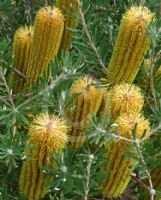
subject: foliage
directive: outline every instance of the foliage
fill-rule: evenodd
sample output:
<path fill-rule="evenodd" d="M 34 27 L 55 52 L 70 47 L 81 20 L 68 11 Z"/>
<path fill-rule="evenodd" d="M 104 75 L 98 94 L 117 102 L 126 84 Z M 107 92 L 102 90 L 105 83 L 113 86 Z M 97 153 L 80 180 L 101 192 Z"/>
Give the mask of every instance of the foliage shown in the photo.
<path fill-rule="evenodd" d="M 46 2 L 52 6 L 55 2 L 54 0 L 45 1 L 31 0 L 0 0 L 0 14 L 1 18 L 0 23 L 0 164 L 0 199 L 5 200 L 26 200 L 19 192 L 18 182 L 20 171 L 24 157 L 23 151 L 27 140 L 28 125 L 31 123 L 31 119 L 37 114 L 47 110 L 50 112 L 63 117 L 65 112 L 66 108 L 72 99 L 69 95 L 70 87 L 73 81 L 77 78 L 85 74 L 89 74 L 96 79 L 106 78 L 106 74 L 92 48 L 80 19 L 79 24 L 76 30 L 72 30 L 74 34 L 73 46 L 68 53 L 59 55 L 59 59 L 56 59 L 50 63 L 48 71 L 36 81 L 30 92 L 25 90 L 17 94 L 12 94 L 12 83 L 11 78 L 13 74 L 12 61 L 12 44 L 14 32 L 19 26 L 32 23 L 36 13 L 39 8 L 45 5 Z M 145 78 L 142 69 L 139 73 L 135 81 L 141 88 L 146 97 L 146 101 L 144 111 L 145 116 L 149 119 L 152 129 L 152 137 L 146 142 L 142 142 L 138 144 L 136 140 L 133 145 L 134 152 L 125 154 L 136 159 L 137 164 L 134 171 L 136 176 L 132 180 L 127 190 L 122 198 L 136 198 L 141 200 L 151 189 L 148 182 L 146 188 L 143 182 L 148 178 L 148 173 L 153 169 L 161 167 L 160 155 L 161 147 L 161 77 L 157 78 L 157 71 L 161 64 L 161 58 L 160 54 L 161 48 L 161 19 L 158 19 L 160 15 L 160 0 L 149 0 L 145 1 L 131 0 L 109 1 L 99 0 L 86 0 L 82 2 L 82 7 L 89 32 L 93 42 L 105 66 L 107 66 L 111 57 L 121 18 L 126 9 L 132 5 L 143 4 L 155 12 L 157 19 L 148 28 L 150 37 L 152 38 L 152 45 L 146 57 L 152 60 L 150 79 L 148 84 L 149 92 L 144 90 L 144 85 L 139 81 Z M 99 116 L 91 116 L 91 125 L 86 131 L 88 139 L 84 146 L 75 150 L 66 147 L 61 157 L 59 157 L 53 152 L 53 159 L 57 161 L 57 168 L 53 169 L 48 168 L 44 168 L 45 173 L 49 173 L 54 179 L 48 189 L 49 193 L 45 198 L 46 200 L 61 199 L 82 199 L 102 198 L 99 189 L 99 184 L 108 173 L 100 173 L 99 168 L 108 161 L 103 160 L 104 146 L 113 139 L 118 140 L 122 139 L 116 134 L 114 123 L 111 118 L 106 125 L 101 123 L 101 115 Z M 51 79 L 47 82 L 46 77 L 51 72 Z M 161 196 L 161 191 L 157 190 L 157 195 Z"/>

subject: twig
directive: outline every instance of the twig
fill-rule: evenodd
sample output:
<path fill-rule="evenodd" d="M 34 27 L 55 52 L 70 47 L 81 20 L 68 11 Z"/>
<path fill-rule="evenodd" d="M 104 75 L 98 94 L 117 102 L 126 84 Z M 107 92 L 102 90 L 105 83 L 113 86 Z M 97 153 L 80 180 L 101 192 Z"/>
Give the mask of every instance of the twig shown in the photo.
<path fill-rule="evenodd" d="M 157 108 L 158 108 L 158 105 L 156 96 L 154 87 L 154 83 L 153 70 L 155 57 L 154 46 L 152 49 L 152 54 L 153 54 L 151 59 L 150 74 L 150 87 L 152 94 L 154 103 Z"/>
<path fill-rule="evenodd" d="M 92 163 L 94 158 L 94 155 L 91 154 L 90 153 L 88 162 L 87 167 L 86 182 L 85 189 L 85 193 L 84 200 L 88 200 L 89 199 L 88 196 L 90 190 L 89 186 L 90 182 L 91 170 Z"/>
<path fill-rule="evenodd" d="M 14 111 L 16 111 L 16 110 L 12 97 L 12 93 L 9 88 L 7 84 L 6 80 L 2 72 L 0 72 L 0 77 L 3 82 L 9 97 L 9 100 L 11 104 Z"/>
<path fill-rule="evenodd" d="M 156 128 L 152 130 L 152 134 L 154 134 L 159 130 L 161 130 L 161 125 Z"/>
<path fill-rule="evenodd" d="M 133 143 L 134 141 L 134 140 L 123 137 L 119 135 L 114 134 L 110 134 L 117 140 L 123 140 L 127 142 Z"/>
<path fill-rule="evenodd" d="M 59 81 L 66 78 L 64 74 L 62 74 L 56 79 L 51 81 L 50 85 L 49 85 L 37 94 L 36 94 L 30 98 L 25 101 L 16 108 L 18 110 L 22 107 L 26 105 L 32 101 L 39 96 L 43 95 L 45 93 L 49 90 L 55 88 L 55 87 Z"/>
<path fill-rule="evenodd" d="M 144 158 L 142 154 L 140 143 L 140 141 L 136 139 L 135 141 L 137 149 L 138 155 L 143 166 L 145 170 L 146 175 L 147 174 L 149 185 L 148 189 L 150 196 L 150 200 L 154 200 L 155 190 L 154 190 L 152 182 L 150 173 L 146 164 Z"/>
<path fill-rule="evenodd" d="M 139 183 L 140 186 L 145 189 L 149 191 L 150 189 L 150 187 L 148 186 L 134 175 L 132 173 L 131 176 L 133 180 L 134 180 L 138 183 Z"/>
<path fill-rule="evenodd" d="M 137 5 L 139 6 L 143 6 L 144 4 L 144 0 L 137 0 Z"/>
<path fill-rule="evenodd" d="M 102 69 L 103 72 L 106 73 L 107 73 L 107 69 L 103 62 L 103 61 L 100 55 L 97 50 L 97 49 L 94 44 L 91 37 L 87 26 L 85 20 L 84 13 L 83 13 L 80 0 L 78 0 L 78 3 L 80 14 L 81 19 L 83 27 L 89 41 L 89 43 L 95 54 L 98 60 L 100 65 L 101 65 Z"/>
<path fill-rule="evenodd" d="M 136 142 L 134 140 L 129 138 L 123 137 L 119 135 L 113 133 L 109 134 L 115 139 L 118 141 L 122 140 L 130 143 Z M 106 138 L 107 132 L 107 131 L 103 129 L 99 128 L 96 127 L 96 130 L 100 132 L 101 134 L 102 132 L 102 136 L 103 134 Z M 143 141 L 142 139 L 141 142 Z"/>
<path fill-rule="evenodd" d="M 48 0 L 44 0 L 44 6 L 48 6 Z"/>
<path fill-rule="evenodd" d="M 22 78 L 25 80 L 27 80 L 26 76 L 17 69 L 15 68 L 13 69 L 15 73 L 16 73 Z"/>

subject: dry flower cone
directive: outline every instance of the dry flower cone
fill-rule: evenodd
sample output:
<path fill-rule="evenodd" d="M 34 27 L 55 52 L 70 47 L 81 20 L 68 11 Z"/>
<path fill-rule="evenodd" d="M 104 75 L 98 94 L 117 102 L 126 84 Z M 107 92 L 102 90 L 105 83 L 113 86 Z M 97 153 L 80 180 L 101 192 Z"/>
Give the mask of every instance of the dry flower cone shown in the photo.
<path fill-rule="evenodd" d="M 32 44 L 30 56 L 27 71 L 27 86 L 31 88 L 33 81 L 34 81 L 46 71 L 48 67 L 48 65 L 57 54 L 60 44 L 64 28 L 64 18 L 61 12 L 58 8 L 46 7 L 45 8 L 41 8 L 37 13 L 34 25 L 33 42 Z"/>
<path fill-rule="evenodd" d="M 134 80 L 139 70 L 139 68 L 149 47 L 150 43 L 150 41 L 149 37 L 147 33 L 147 27 L 152 20 L 154 16 L 148 8 L 139 6 L 140 7 L 132 7 L 129 9 L 127 11 L 124 15 L 121 21 L 121 23 L 118 35 L 110 62 L 108 68 L 108 82 L 114 84 L 114 85 L 124 83 L 132 83 Z"/>
<path fill-rule="evenodd" d="M 21 73 L 25 76 L 26 76 L 27 68 L 29 60 L 30 53 L 32 41 L 33 30 L 32 26 L 26 27 L 28 26 L 23 26 L 25 27 L 21 27 L 15 32 L 13 46 L 13 63 L 15 68 Z M 25 80 L 21 76 L 16 73 L 14 73 L 13 78 L 13 90 L 14 92 L 18 92 L 22 90 Z"/>
<path fill-rule="evenodd" d="M 65 122 L 61 119 L 55 116 L 51 116 L 47 113 L 43 113 L 45 114 L 41 114 L 34 119 L 32 124 L 29 128 L 29 137 L 25 151 L 25 155 L 27 158 L 23 163 L 20 176 L 19 184 L 21 193 L 23 193 L 28 200 L 38 200 L 44 197 L 46 193 L 46 188 L 51 179 L 51 177 L 43 172 L 43 167 L 55 167 L 56 164 L 51 155 L 53 149 L 56 153 L 61 154 L 62 150 L 67 142 L 67 127 Z"/>
<path fill-rule="evenodd" d="M 96 82 L 91 78 L 87 76 L 86 76 L 84 77 L 79 79 L 75 81 L 72 85 L 71 90 L 71 94 L 74 98 L 73 105 L 73 110 L 70 109 L 67 113 L 67 118 L 69 121 L 69 123 L 72 128 L 70 132 L 69 141 L 70 141 L 70 145 L 74 147 L 80 146 L 84 143 L 85 137 L 84 132 L 85 128 L 89 125 L 89 116 L 93 114 L 97 114 L 97 113 L 102 102 L 102 98 L 103 94 L 102 95 L 102 90 L 97 88 L 93 85 Z"/>
<path fill-rule="evenodd" d="M 77 0 L 57 0 L 56 5 L 62 12 L 65 17 L 65 23 L 64 30 L 60 47 L 60 50 L 68 50 L 70 49 L 72 44 L 72 40 L 73 34 L 69 28 L 71 29 L 75 29 L 77 25 L 77 17 L 79 13 L 77 12 L 79 12 L 78 8 L 78 4 Z"/>
<path fill-rule="evenodd" d="M 104 171 L 106 171 L 110 173 L 108 177 L 104 181 L 102 185 L 102 191 L 103 195 L 109 198 L 116 198 L 122 195 L 126 188 L 130 180 L 130 176 L 132 172 L 134 164 L 134 160 L 131 158 L 124 155 L 125 152 L 129 152 L 133 150 L 131 148 L 125 140 L 120 140 L 118 141 L 112 141 L 106 146 L 107 150 L 105 156 L 108 161 L 108 164 L 101 169 Z M 150 130 L 150 126 L 148 120 L 146 120 L 139 114 L 135 115 L 131 114 L 122 114 L 115 120 L 115 124 L 117 124 L 118 135 L 125 138 L 129 138 L 129 134 L 132 140 L 132 132 L 136 125 L 137 123 L 136 132 L 136 136 L 138 139 L 141 138 L 145 131 L 146 129 L 147 131 L 145 137 L 148 138 Z"/>

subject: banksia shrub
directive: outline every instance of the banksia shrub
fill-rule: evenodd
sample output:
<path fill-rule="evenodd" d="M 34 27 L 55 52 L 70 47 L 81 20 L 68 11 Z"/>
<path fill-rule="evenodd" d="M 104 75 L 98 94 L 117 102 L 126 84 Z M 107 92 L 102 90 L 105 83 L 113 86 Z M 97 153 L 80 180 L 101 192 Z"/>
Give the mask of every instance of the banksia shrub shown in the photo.
<path fill-rule="evenodd" d="M 132 83 L 134 80 L 138 72 L 139 68 L 148 49 L 149 48 L 150 40 L 149 36 L 147 34 L 147 27 L 152 20 L 154 15 L 151 12 L 148 8 L 139 6 L 141 7 L 131 7 L 124 15 L 121 21 L 120 29 L 119 30 L 118 37 L 117 37 L 114 49 L 108 68 L 108 82 L 114 84 L 128 83 Z"/>
<path fill-rule="evenodd" d="M 130 180 L 130 176 L 132 172 L 134 165 L 134 160 L 131 158 L 124 155 L 125 152 L 129 152 L 133 150 L 132 149 L 127 143 L 125 140 L 121 140 L 117 141 L 111 141 L 106 147 L 106 152 L 105 156 L 108 161 L 108 162 L 107 166 L 104 166 L 102 170 L 110 173 L 106 180 L 103 181 L 102 187 L 102 191 L 103 195 L 108 197 L 109 198 L 114 198 L 118 197 L 123 194 Z M 117 126 L 118 133 L 121 137 L 128 138 L 129 138 L 130 135 L 132 140 L 132 132 L 136 125 L 136 136 L 138 139 L 142 137 L 145 132 L 146 131 L 147 131 L 145 137 L 148 138 L 150 130 L 150 126 L 148 120 L 146 120 L 139 114 L 135 115 L 131 114 L 121 114 L 115 121 L 118 127 Z"/>
<path fill-rule="evenodd" d="M 115 119 L 120 115 L 124 113 L 137 113 L 141 112 L 144 102 L 144 98 L 140 90 L 140 88 L 134 85 L 126 84 L 122 84 L 120 85 L 116 85 L 109 93 L 107 99 L 107 106 L 109 106 L 110 107 L 108 112 L 111 111 L 111 116 L 112 114 L 113 119 Z"/>
<path fill-rule="evenodd" d="M 71 46 L 72 42 L 72 38 L 73 34 L 69 28 L 74 29 L 76 28 L 77 24 L 77 16 L 79 11 L 78 10 L 78 4 L 77 0 L 57 0 L 56 4 L 56 8 L 57 7 L 61 10 L 65 17 L 65 23 L 64 30 L 60 47 L 60 50 L 69 50 Z"/>
<path fill-rule="evenodd" d="M 56 56 L 59 48 L 63 32 L 64 26 L 64 18 L 61 12 L 58 8 L 46 7 L 40 9 L 37 14 L 36 17 L 34 25 L 33 41 L 31 49 L 31 52 L 27 69 L 27 84 L 30 88 L 33 82 L 38 76 L 42 75 L 45 70 L 47 70 L 48 65 L 51 60 Z"/>
<path fill-rule="evenodd" d="M 23 26 L 25 27 L 21 27 L 15 32 L 13 46 L 13 63 L 15 68 L 21 73 L 25 76 L 26 76 L 26 73 L 29 59 L 31 47 L 32 42 L 32 38 L 33 30 L 32 26 L 26 27 L 28 26 Z M 13 91 L 15 92 L 19 92 L 23 87 L 25 81 L 21 76 L 16 73 L 14 73 L 13 80 Z"/>
<path fill-rule="evenodd" d="M 25 149 L 25 154 L 27 158 L 23 163 L 19 182 L 20 190 L 29 200 L 38 200 L 44 197 L 46 193 L 46 188 L 51 179 L 50 176 L 43 173 L 43 167 L 55 167 L 55 163 L 51 155 L 53 149 L 56 153 L 61 154 L 62 150 L 67 142 L 67 127 L 65 122 L 61 119 L 55 116 L 51 116 L 46 113 L 38 116 L 34 119 L 32 124 L 29 128 L 29 138 L 27 143 L 27 147 Z"/>
<path fill-rule="evenodd" d="M 75 147 L 79 146 L 83 144 L 85 139 L 84 131 L 87 127 L 89 123 L 89 118 L 88 120 L 89 115 L 93 114 L 97 114 L 98 111 L 102 101 L 102 90 L 97 88 L 93 85 L 96 82 L 91 78 L 87 76 L 84 77 L 79 79 L 75 81 L 74 82 L 71 88 L 71 94 L 74 98 L 74 110 L 69 110 L 67 113 L 67 118 L 69 121 L 69 123 L 72 128 L 70 132 L 70 142 L 71 146 Z"/>

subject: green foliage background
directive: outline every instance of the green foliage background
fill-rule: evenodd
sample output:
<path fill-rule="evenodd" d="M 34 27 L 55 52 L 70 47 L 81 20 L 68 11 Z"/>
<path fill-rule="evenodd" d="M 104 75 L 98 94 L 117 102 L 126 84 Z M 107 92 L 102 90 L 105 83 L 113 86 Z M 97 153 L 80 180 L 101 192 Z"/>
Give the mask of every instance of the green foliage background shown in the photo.
<path fill-rule="evenodd" d="M 26 116 L 29 114 L 35 115 L 48 109 L 53 113 L 63 116 L 65 108 L 70 101 L 69 92 L 70 86 L 74 79 L 85 74 L 89 74 L 98 79 L 106 76 L 100 65 L 96 56 L 91 48 L 88 40 L 80 20 L 77 30 L 73 30 L 75 34 L 72 48 L 69 53 L 62 55 L 61 61 L 53 61 L 49 66 L 52 70 L 52 79 L 50 83 L 45 80 L 45 76 L 39 79 L 33 87 L 32 93 L 21 92 L 20 94 L 12 95 L 11 91 L 12 87 L 11 77 L 13 73 L 12 58 L 12 44 L 14 32 L 19 26 L 27 24 L 32 24 L 36 13 L 39 8 L 45 5 L 46 1 L 40 0 L 19 0 L 15 1 L 7 0 L 0 0 L 0 199 L 5 200 L 22 200 L 26 199 L 19 194 L 18 182 L 20 171 L 24 157 L 23 152 L 27 137 L 27 127 L 30 123 Z M 110 139 L 102 136 L 94 127 L 100 127 L 99 119 L 93 117 L 93 127 L 86 132 L 90 135 L 91 131 L 96 131 L 96 137 L 94 141 L 99 141 L 100 148 L 96 149 L 91 148 L 90 144 L 85 144 L 83 148 L 74 151 L 68 148 L 64 150 L 63 158 L 58 158 L 53 154 L 53 159 L 58 160 L 58 168 L 55 170 L 45 169 L 47 173 L 51 173 L 55 178 L 49 189 L 49 195 L 46 196 L 45 200 L 60 199 L 84 199 L 85 191 L 89 190 L 88 199 L 93 198 L 102 198 L 97 188 L 100 181 L 108 174 L 100 174 L 98 171 L 99 167 L 105 162 L 102 157 L 104 149 L 102 144 Z M 132 5 L 142 3 L 155 12 L 158 19 L 149 28 L 149 33 L 153 42 L 146 58 L 151 58 L 160 54 L 161 48 L 161 28 L 161 11 L 160 0 L 149 0 L 145 1 L 127 0 L 83 0 L 83 10 L 85 15 L 86 23 L 93 41 L 105 65 L 107 66 L 112 53 L 121 18 L 126 9 Z M 156 96 L 156 102 L 151 94 L 146 95 L 146 103 L 148 108 L 144 114 L 150 120 L 153 130 L 157 129 L 157 137 L 154 137 L 142 146 L 142 153 L 149 169 L 161 167 L 161 162 L 158 162 L 159 156 L 161 152 L 161 130 L 157 127 L 161 127 L 161 79 L 157 79 L 153 88 Z M 131 181 L 128 189 L 122 199 L 143 199 L 144 194 L 149 192 L 144 189 L 135 181 Z M 138 177 L 142 180 L 146 178 L 144 167 L 141 162 L 136 151 L 133 156 L 139 161 L 135 171 Z M 154 63 L 154 70 L 153 75 L 155 79 L 157 69 L 161 64 L 161 58 Z M 144 74 L 141 69 L 135 82 L 139 84 L 139 80 L 144 79 Z M 90 177 L 90 184 L 87 186 L 87 177 Z M 48 4 L 53 5 L 55 1 L 49 0 Z M 103 128 L 108 132 L 108 126 Z M 144 85 L 140 85 L 144 90 Z M 89 174 L 88 166 L 90 169 L 90 176 Z"/>

